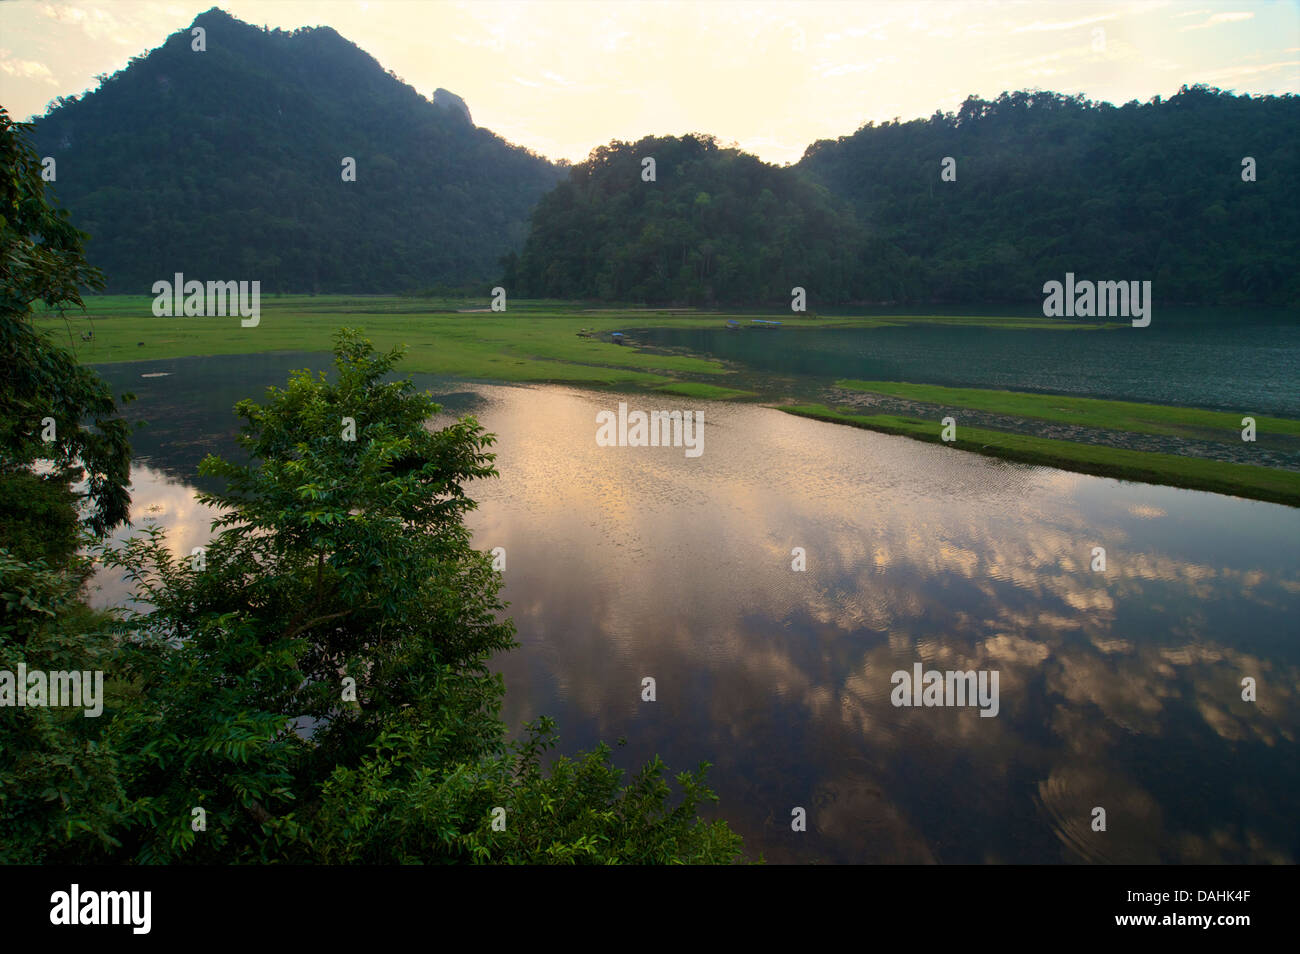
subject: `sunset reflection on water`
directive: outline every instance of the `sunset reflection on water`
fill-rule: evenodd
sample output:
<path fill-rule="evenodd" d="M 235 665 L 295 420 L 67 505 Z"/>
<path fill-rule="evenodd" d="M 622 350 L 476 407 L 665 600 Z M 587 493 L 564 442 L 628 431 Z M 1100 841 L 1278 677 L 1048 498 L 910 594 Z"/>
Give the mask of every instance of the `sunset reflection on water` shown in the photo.
<path fill-rule="evenodd" d="M 1299 852 L 1292 794 L 1298 785 L 1296 613 L 1300 606 L 1300 511 L 1277 505 L 1073 474 L 984 458 L 945 447 L 792 417 L 771 409 L 674 397 L 458 384 L 479 420 L 496 435 L 500 478 L 470 486 L 481 507 L 469 518 L 478 548 L 506 547 L 505 595 L 522 646 L 497 660 L 508 687 L 504 715 L 513 728 L 543 713 L 557 718 L 564 753 L 626 736 L 615 758 L 628 768 L 657 753 L 675 770 L 709 760 L 720 813 L 746 838 L 749 854 L 780 862 L 1294 862 Z M 133 519 L 157 518 L 181 554 L 206 540 L 208 519 L 162 439 L 133 471 Z M 998 670 L 1001 700 L 997 718 L 980 718 L 976 708 L 894 708 L 890 674 L 918 662 L 939 670 Z M 704 454 L 691 460 L 678 448 L 599 447 L 594 416 L 621 401 L 634 408 L 704 410 Z M 143 396 L 138 413 L 160 415 L 170 401 L 194 400 L 182 387 Z M 234 424 L 227 405 L 212 407 L 209 431 L 223 453 Z M 101 578 L 100 603 L 121 602 L 125 589 Z M 791 832 L 791 809 L 807 808 L 808 832 Z M 644 676 L 657 681 L 657 702 L 640 701 Z M 1258 682 L 1258 702 L 1242 701 L 1241 679 Z M 1106 572 L 1091 571 L 1090 552 L 1105 547 Z M 796 546 L 807 551 L 807 572 L 790 569 Z M 1107 831 L 1090 828 L 1096 806 L 1107 809 Z"/>

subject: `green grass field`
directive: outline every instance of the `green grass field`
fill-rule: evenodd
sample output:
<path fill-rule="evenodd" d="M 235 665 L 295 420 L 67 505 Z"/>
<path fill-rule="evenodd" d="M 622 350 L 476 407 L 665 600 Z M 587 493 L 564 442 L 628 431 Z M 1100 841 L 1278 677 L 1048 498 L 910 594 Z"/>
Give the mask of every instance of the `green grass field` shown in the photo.
<path fill-rule="evenodd" d="M 262 298 L 259 325 L 244 329 L 238 317 L 154 317 L 150 296 L 87 296 L 85 312 L 38 316 L 37 325 L 64 336 L 84 363 L 104 363 L 208 355 L 295 351 L 329 351 L 335 330 L 345 325 L 360 328 L 380 348 L 407 345 L 403 369 L 472 379 L 657 389 L 714 400 L 748 396 L 750 392 L 725 386 L 727 369 L 717 362 L 694 357 L 654 355 L 579 334 L 583 330 L 599 333 L 650 327 L 719 327 L 732 317 L 746 324 L 756 314 L 706 313 L 685 309 L 585 307 L 571 302 L 511 301 L 507 313 L 491 313 L 487 303 L 389 296 L 287 296 Z M 790 327 L 877 326 L 911 322 L 976 323 L 997 327 L 1082 329 L 1100 327 L 1034 318 L 964 318 L 960 316 L 836 317 L 772 314 Z M 683 375 L 719 377 L 716 384 L 680 380 Z M 93 330 L 93 341 L 81 341 L 81 334 Z"/>
<path fill-rule="evenodd" d="M 406 346 L 403 370 L 490 381 L 541 382 L 662 392 L 709 400 L 756 398 L 753 392 L 728 386 L 730 370 L 719 362 L 692 356 L 643 353 L 635 347 L 636 329 L 667 327 L 720 327 L 731 317 L 746 325 L 758 312 L 726 313 L 678 309 L 589 307 L 573 302 L 511 301 L 508 313 L 491 313 L 487 303 L 389 296 L 270 296 L 262 299 L 259 325 L 244 329 L 238 317 L 154 317 L 151 296 L 89 296 L 86 311 L 37 315 L 35 324 L 66 342 L 84 363 L 108 363 L 181 357 L 299 351 L 329 352 L 337 328 L 359 327 L 380 349 Z M 1300 475 L 1288 471 L 961 427 L 956 447 L 974 452 L 1101 475 L 1222 492 L 1300 505 Z M 840 386 L 935 404 L 1101 428 L 1207 439 L 1239 439 L 1240 415 L 1156 405 L 889 382 L 839 381 Z M 963 316 L 829 316 L 768 313 L 787 327 L 877 327 L 915 323 L 946 324 L 1014 329 L 1097 330 L 1112 326 L 1039 318 Z M 817 404 L 780 408 L 790 413 L 935 441 L 940 440 L 936 422 L 889 415 L 847 415 Z M 1257 416 L 1257 427 L 1264 432 L 1300 435 L 1300 422 Z M 634 344 L 620 346 L 607 339 L 611 331 L 626 331 Z"/>
<path fill-rule="evenodd" d="M 579 330 L 615 331 L 627 323 L 621 315 L 579 314 L 542 308 L 517 308 L 513 313 L 456 313 L 464 304 L 399 298 L 289 297 L 262 300 L 259 325 L 244 329 L 238 317 L 154 317 L 148 296 L 89 298 L 85 315 L 68 316 L 67 327 L 80 359 L 91 364 L 192 356 L 292 351 L 329 352 L 335 330 L 344 326 L 359 327 L 381 350 L 405 344 L 404 370 L 485 380 L 560 382 L 596 386 L 654 387 L 672 384 L 679 374 L 725 375 L 719 363 L 698 358 L 642 354 L 633 348 L 578 335 Z M 42 317 L 37 323 L 57 335 L 66 331 L 58 317 Z M 93 329 L 93 342 L 81 341 L 80 334 Z"/>
<path fill-rule="evenodd" d="M 1223 493 L 1300 506 L 1300 473 L 1279 469 L 1086 444 L 990 430 L 958 426 L 955 439 L 946 446 L 1012 460 L 1109 477 Z M 820 405 L 780 406 L 783 411 L 805 417 L 906 436 L 942 444 L 940 422 L 893 415 L 848 415 Z"/>
<path fill-rule="evenodd" d="M 1243 413 L 1218 412 L 1189 408 L 1074 397 L 893 382 L 841 380 L 836 382 L 838 387 L 899 397 L 946 407 L 963 408 L 1081 426 L 1205 440 L 1240 440 Z M 1253 415 L 1257 431 L 1300 436 L 1300 421 Z"/>

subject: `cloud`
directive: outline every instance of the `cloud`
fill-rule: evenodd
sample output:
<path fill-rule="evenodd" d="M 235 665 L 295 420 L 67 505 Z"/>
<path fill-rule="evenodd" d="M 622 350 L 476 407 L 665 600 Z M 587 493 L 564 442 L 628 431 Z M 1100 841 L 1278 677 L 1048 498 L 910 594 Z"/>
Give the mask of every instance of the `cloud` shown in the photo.
<path fill-rule="evenodd" d="M 0 71 L 10 76 L 31 79 L 38 79 L 53 85 L 58 85 L 52 72 L 47 66 L 37 61 L 14 59 L 0 60 Z"/>
<path fill-rule="evenodd" d="M 1254 12 L 1231 12 L 1215 14 L 1203 23 L 1191 25 L 1180 28 L 1179 32 L 1204 29 L 1221 24 L 1248 20 L 1254 17 Z"/>
<path fill-rule="evenodd" d="M 1013 29 L 1012 34 L 1032 32 L 1067 30 L 1090 24 L 1115 19 L 1119 15 L 1115 13 L 1107 13 L 1070 21 L 1039 21 Z"/>
<path fill-rule="evenodd" d="M 1215 83 L 1225 80 L 1251 76 L 1280 69 L 1300 67 L 1300 60 L 1292 60 L 1271 63 L 1259 66 L 1247 66 L 1233 67 L 1210 71 L 1198 76 L 1198 82 Z"/>
<path fill-rule="evenodd" d="M 107 10 L 99 7 L 89 10 L 70 5 L 47 4 L 39 8 L 42 14 L 63 24 L 79 27 L 89 38 L 98 42 L 110 41 L 120 45 L 130 43 L 123 25 Z"/>
<path fill-rule="evenodd" d="M 544 70 L 541 74 L 544 78 L 548 80 L 553 84 L 559 85 L 565 87 L 570 87 L 578 85 L 576 82 L 553 72 Z"/>
<path fill-rule="evenodd" d="M 889 55 L 875 58 L 865 62 L 830 64 L 818 64 L 814 69 L 821 78 L 827 78 L 864 72 L 874 72 L 881 64 L 893 64 L 898 62 L 897 57 Z"/>

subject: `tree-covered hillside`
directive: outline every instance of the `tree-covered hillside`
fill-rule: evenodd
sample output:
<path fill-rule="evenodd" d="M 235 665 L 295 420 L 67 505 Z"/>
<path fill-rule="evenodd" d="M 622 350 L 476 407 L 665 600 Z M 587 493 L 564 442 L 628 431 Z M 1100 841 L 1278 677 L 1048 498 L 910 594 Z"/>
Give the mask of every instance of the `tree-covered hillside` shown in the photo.
<path fill-rule="evenodd" d="M 456 284 L 495 278 L 501 256 L 523 242 L 529 210 L 562 173 L 548 161 L 473 125 L 457 97 L 430 102 L 329 27 L 263 31 L 213 8 L 193 21 L 206 32 L 204 52 L 193 51 L 191 30 L 180 31 L 81 98 L 64 98 L 38 123 L 34 140 L 41 155 L 55 158 L 57 177 L 50 189 L 78 227 L 91 234 L 87 256 L 106 273 L 109 291 L 149 293 L 152 283 L 179 271 L 199 280 L 262 280 L 262 291 L 405 292 L 441 282 Z M 356 160 L 356 182 L 342 181 L 344 156 Z"/>
<path fill-rule="evenodd" d="M 878 301 L 1025 302 L 1041 300 L 1043 284 L 1072 272 L 1082 280 L 1149 280 L 1162 303 L 1300 303 L 1300 97 L 1246 97 L 1203 87 L 1185 88 L 1171 99 L 1117 106 L 1049 92 L 1005 92 L 993 102 L 969 97 L 958 111 L 904 123 L 868 124 L 852 135 L 814 143 L 795 167 L 777 168 L 704 135 L 610 143 L 569 172 L 472 124 L 465 102 L 442 89 L 428 101 L 328 27 L 263 31 L 213 8 L 194 22 L 206 30 L 206 50 L 194 51 L 190 29 L 178 33 L 82 98 L 62 99 L 37 126 L 36 145 L 57 163 L 52 192 L 90 238 L 89 258 L 106 272 L 109 291 L 144 293 L 177 271 L 201 280 L 261 280 L 263 291 L 404 292 L 440 284 L 464 287 L 501 279 L 513 295 L 706 304 L 778 304 L 802 285 L 812 306 Z M 356 182 L 342 179 L 344 157 L 356 159 Z M 1243 181 L 1244 158 L 1252 158 L 1256 181 Z M 941 177 L 945 156 L 954 160 L 952 182 Z M 643 176 L 645 158 L 656 160 L 653 182 Z"/>
<path fill-rule="evenodd" d="M 825 191 L 792 170 L 771 166 L 736 149 L 720 147 L 711 136 L 646 137 L 636 143 L 616 142 L 595 149 L 588 160 L 571 168 L 568 178 L 542 199 L 533 216 L 531 233 L 520 259 L 507 263 L 506 285 L 529 297 L 578 297 L 614 300 L 753 303 L 790 302 L 792 287 L 802 286 L 818 301 L 852 297 L 860 244 L 850 212 Z M 654 182 L 643 179 L 643 159 L 654 158 Z"/>
<path fill-rule="evenodd" d="M 792 285 L 806 286 L 810 306 L 851 302 L 1041 302 L 1043 284 L 1073 271 L 1081 280 L 1152 280 L 1154 296 L 1164 303 L 1300 303 L 1300 98 L 1249 97 L 1196 87 L 1165 101 L 1117 106 L 1046 92 L 1005 93 L 992 103 L 969 97 L 958 112 L 905 123 L 868 124 L 849 137 L 814 143 L 796 167 L 777 168 L 706 138 L 652 139 L 600 148 L 539 204 L 518 270 L 507 269 L 525 295 L 701 303 L 788 303 Z M 642 182 L 639 161 L 652 154 L 658 161 L 658 182 Z M 1244 158 L 1254 159 L 1255 181 L 1243 181 Z M 942 179 L 945 157 L 953 158 L 954 180 Z"/>
<path fill-rule="evenodd" d="M 1115 106 L 1047 92 L 1004 93 L 992 102 L 969 97 L 956 114 L 936 114 L 928 120 L 865 126 L 852 135 L 812 144 L 797 167 L 848 201 L 879 247 L 867 266 L 874 298 L 1000 301 L 1041 298 L 1042 283 L 1072 270 L 1081 278 L 1153 281 L 1153 294 L 1165 302 L 1227 303 L 1240 302 L 1297 303 L 1300 296 L 1300 98 L 1240 96 L 1195 86 L 1169 99 Z M 955 158 L 956 181 L 941 181 L 943 157 Z M 1242 181 L 1244 157 L 1255 159 L 1256 182 Z"/>

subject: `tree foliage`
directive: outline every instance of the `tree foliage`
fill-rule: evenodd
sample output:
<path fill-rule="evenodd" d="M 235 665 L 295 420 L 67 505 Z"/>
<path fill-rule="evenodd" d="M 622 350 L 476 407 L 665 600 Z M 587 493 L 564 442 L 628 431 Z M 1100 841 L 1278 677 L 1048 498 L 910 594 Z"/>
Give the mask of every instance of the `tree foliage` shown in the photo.
<path fill-rule="evenodd" d="M 201 559 L 171 555 L 159 530 L 103 550 L 103 560 L 131 575 L 147 608 L 123 619 L 123 674 L 140 693 L 140 702 L 113 721 L 111 741 L 122 762 L 128 819 L 110 856 L 150 862 L 201 861 L 378 863 L 500 861 L 732 861 L 739 842 L 724 826 L 698 820 L 696 804 L 712 797 L 699 773 L 681 775 L 681 802 L 674 808 L 656 765 L 622 789 L 604 750 L 561 761 L 549 776 L 538 770 L 537 755 L 550 725 L 537 725 L 523 747 L 509 744 L 499 712 L 504 685 L 487 667 L 492 656 L 515 645 L 489 556 L 474 550 L 462 517 L 473 505 L 464 484 L 495 476 L 490 436 L 470 417 L 433 431 L 425 424 L 440 408 L 405 379 L 387 382 L 400 351 L 379 355 L 357 333 L 344 330 L 335 348 L 335 380 L 299 371 L 284 389 L 270 388 L 266 403 L 240 402 L 246 465 L 209 457 L 201 472 L 224 479 L 226 489 L 202 498 L 222 513 Z M 491 828 L 493 808 L 504 808 L 505 832 Z M 195 808 L 202 808 L 208 830 L 193 831 Z M 568 811 L 553 809 L 562 790 Z"/>
<path fill-rule="evenodd" d="M 339 332 L 333 379 L 300 371 L 264 401 L 237 404 L 245 463 L 209 456 L 200 468 L 222 486 L 201 499 L 217 510 L 213 539 L 196 554 L 174 554 L 157 526 L 92 548 L 101 565 L 123 571 L 134 584 L 135 603 L 112 616 L 90 610 L 82 598 L 91 563 L 78 550 L 127 516 L 128 435 L 101 380 L 26 321 L 31 301 L 76 305 L 79 284 L 95 282 L 76 230 L 48 204 L 35 156 L 2 110 L 0 342 L 7 350 L 0 405 L 6 416 L 0 477 L 0 671 L 103 673 L 102 710 L 5 703 L 0 718 L 0 863 L 549 862 L 735 861 L 741 842 L 722 822 L 703 822 L 696 808 L 712 798 L 701 767 L 669 787 L 656 760 L 624 786 L 604 747 L 543 769 L 539 754 L 555 741 L 549 720 L 536 723 L 521 743 L 510 742 L 499 714 L 504 686 L 488 661 L 515 644 L 489 556 L 474 550 L 463 517 L 474 506 L 465 485 L 496 475 L 490 437 L 471 417 L 434 429 L 427 423 L 440 407 L 406 379 L 390 380 L 400 351 L 380 355 L 354 331 Z M 84 522 L 71 487 L 81 463 L 90 471 Z M 57 414 L 58 440 L 36 437 L 32 419 Z"/>
<path fill-rule="evenodd" d="M 1191 86 L 1169 100 L 1113 106 L 1049 92 L 1004 93 L 992 102 L 969 97 L 956 114 L 937 113 L 928 120 L 868 124 L 850 136 L 814 143 L 796 167 L 777 168 L 702 136 L 603 145 L 537 204 L 524 252 L 505 261 L 505 284 L 524 295 L 702 304 L 789 303 L 793 286 L 804 286 L 811 305 L 896 301 L 1001 302 L 1042 301 L 1042 284 L 1070 272 L 1096 280 L 1149 280 L 1166 303 L 1294 303 L 1300 299 L 1300 277 L 1292 265 L 1300 251 L 1300 98 L 1251 97 Z M 656 158 L 657 182 L 642 181 L 640 159 Z M 956 181 L 940 179 L 944 157 L 955 159 Z M 1242 159 L 1256 162 L 1257 181 L 1242 181 Z"/>
<path fill-rule="evenodd" d="M 130 453 L 128 430 L 106 385 L 70 353 L 29 324 L 33 301 L 59 308 L 80 306 L 80 288 L 99 284 L 101 275 L 87 264 L 82 247 L 85 236 L 69 224 L 67 213 L 47 204 L 38 159 L 25 138 L 29 127 L 15 122 L 0 108 L 0 373 L 0 671 L 15 677 L 23 668 L 48 672 L 100 669 L 114 649 L 106 618 L 85 608 L 80 595 L 90 568 L 76 553 L 89 534 L 103 534 L 127 518 Z M 84 838 L 105 838 L 116 820 L 120 793 L 113 760 L 83 712 L 32 706 L 12 707 L 12 699 L 0 715 L 0 862 L 38 862 L 51 850 Z M 85 479 L 85 490 L 74 494 L 71 484 Z"/>
<path fill-rule="evenodd" d="M 532 230 L 519 260 L 505 263 L 518 279 L 518 293 L 527 297 L 591 298 L 608 300 L 765 303 L 790 300 L 792 286 L 807 286 L 828 301 L 852 297 L 856 250 L 860 244 L 851 213 L 824 190 L 790 170 L 774 167 L 736 149 L 720 147 L 712 136 L 647 137 L 635 143 L 617 142 L 595 149 L 587 161 L 571 168 L 567 179 L 541 199 L 532 219 Z M 655 182 L 642 179 L 642 159 L 655 159 Z"/>
<path fill-rule="evenodd" d="M 37 301 L 54 308 L 81 307 L 80 288 L 102 286 L 102 273 L 86 264 L 82 244 L 87 237 L 70 224 L 68 213 L 46 203 L 39 159 L 25 139 L 31 125 L 13 122 L 0 106 L 0 263 L 0 462 L 0 478 L 23 480 L 37 459 L 53 464 L 49 479 L 61 484 L 86 478 L 91 530 L 100 534 L 127 519 L 130 452 L 128 424 L 119 416 L 111 392 L 98 376 L 30 324 L 31 305 Z"/>
<path fill-rule="evenodd" d="M 1043 91 L 1005 92 L 992 102 L 969 96 L 956 113 L 937 113 L 928 120 L 868 124 L 852 135 L 812 144 L 797 167 L 850 203 L 868 231 L 873 247 L 863 264 L 871 299 L 970 301 L 1041 300 L 1043 282 L 1071 273 L 1094 280 L 1152 280 L 1154 293 L 1168 303 L 1295 303 L 1300 300 L 1300 276 L 1294 267 L 1300 247 L 1300 97 L 1239 95 L 1195 85 L 1166 100 L 1114 105 Z M 956 181 L 940 181 L 942 158 L 956 159 Z M 1256 160 L 1257 182 L 1242 181 L 1244 157 Z"/>

